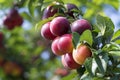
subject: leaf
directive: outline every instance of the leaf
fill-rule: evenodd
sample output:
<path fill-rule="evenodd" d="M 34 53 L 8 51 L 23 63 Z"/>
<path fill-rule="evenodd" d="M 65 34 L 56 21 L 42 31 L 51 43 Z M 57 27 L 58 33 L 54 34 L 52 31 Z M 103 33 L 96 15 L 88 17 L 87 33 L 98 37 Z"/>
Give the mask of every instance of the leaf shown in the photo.
<path fill-rule="evenodd" d="M 119 37 L 120 37 L 120 29 L 116 31 L 113 35 L 111 40 L 113 40 Z"/>
<path fill-rule="evenodd" d="M 56 14 L 52 17 L 50 17 L 46 19 L 42 20 L 35 25 L 35 30 L 38 31 L 42 26 L 44 24 L 50 21 L 56 17 L 56 16 L 60 14 Z"/>
<path fill-rule="evenodd" d="M 73 72 L 67 76 L 63 77 L 61 80 L 74 80 L 74 78 L 79 77 L 77 76 L 78 74 L 74 72 Z M 76 79 L 75 79 L 76 80 Z"/>
<path fill-rule="evenodd" d="M 35 9 L 34 2 L 36 1 L 30 0 L 29 0 L 28 5 L 28 9 L 31 15 L 34 16 L 34 7 Z"/>
<path fill-rule="evenodd" d="M 91 70 L 92 68 L 92 72 L 95 76 L 95 73 L 97 69 L 98 65 L 96 64 L 95 59 L 93 59 L 92 63 L 92 67 Z"/>
<path fill-rule="evenodd" d="M 120 29 L 116 31 L 113 35 L 111 41 L 116 42 L 114 43 L 120 44 Z"/>
<path fill-rule="evenodd" d="M 93 80 L 91 76 L 87 73 L 85 73 L 85 75 L 84 73 L 80 79 L 81 80 Z"/>
<path fill-rule="evenodd" d="M 72 40 L 74 47 L 75 48 L 76 48 L 79 42 L 79 38 L 80 36 L 77 32 L 73 32 L 72 34 L 73 38 L 72 36 Z"/>
<path fill-rule="evenodd" d="M 93 39 L 92 34 L 90 30 L 85 30 L 80 37 L 80 41 L 86 41 L 88 44 L 92 46 L 93 43 Z"/>
<path fill-rule="evenodd" d="M 77 73 L 78 73 L 80 77 L 84 74 L 85 70 L 86 70 L 84 66 L 83 68 L 81 65 L 81 67 L 77 69 Z"/>
<path fill-rule="evenodd" d="M 109 40 L 113 34 L 114 32 L 114 25 L 110 18 L 101 16 L 102 15 L 98 15 L 96 21 L 97 19 L 97 25 L 99 26 L 97 26 L 100 31 L 102 36 L 107 40 Z"/>
<path fill-rule="evenodd" d="M 55 1 L 60 3 L 63 4 L 65 3 L 61 0 L 55 0 Z"/>
<path fill-rule="evenodd" d="M 94 57 L 96 64 L 97 62 L 98 68 L 101 74 L 102 73 L 104 76 L 105 72 L 103 65 L 104 62 L 102 61 L 101 60 L 99 56 L 94 53 Z"/>
<path fill-rule="evenodd" d="M 116 51 L 109 51 L 109 53 L 115 56 L 119 56 L 120 58 L 120 50 Z"/>
<path fill-rule="evenodd" d="M 86 69 L 89 73 L 92 77 L 93 76 L 92 69 L 91 71 L 92 67 L 92 60 L 94 59 L 90 58 L 88 58 L 86 59 L 84 64 Z"/>

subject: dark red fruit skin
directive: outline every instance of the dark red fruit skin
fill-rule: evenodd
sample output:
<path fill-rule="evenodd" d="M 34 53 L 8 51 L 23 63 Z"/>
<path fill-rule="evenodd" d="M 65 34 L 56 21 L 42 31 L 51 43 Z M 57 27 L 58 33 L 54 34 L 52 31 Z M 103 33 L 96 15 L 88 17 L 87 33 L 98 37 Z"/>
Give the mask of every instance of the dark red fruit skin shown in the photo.
<path fill-rule="evenodd" d="M 91 26 L 89 22 L 88 21 L 84 19 L 79 19 L 81 20 L 77 20 L 72 23 L 71 27 L 71 31 L 74 32 L 79 32 L 77 33 L 82 34 L 82 32 L 83 32 L 88 29 L 91 30 Z"/>
<path fill-rule="evenodd" d="M 11 30 L 14 29 L 15 25 L 14 24 L 14 19 L 13 21 L 10 17 L 6 17 L 3 22 L 3 23 L 7 29 Z"/>
<path fill-rule="evenodd" d="M 19 14 L 16 8 L 12 8 L 10 11 L 8 16 L 13 17 L 15 17 L 19 15 Z"/>
<path fill-rule="evenodd" d="M 41 30 L 41 34 L 43 38 L 50 40 L 53 40 L 57 37 L 51 33 L 50 28 L 50 22 L 48 22 L 42 26 Z"/>
<path fill-rule="evenodd" d="M 16 17 L 15 24 L 13 25 L 20 26 L 21 26 L 23 22 L 23 19 L 20 15 Z"/>
<path fill-rule="evenodd" d="M 62 55 L 65 61 L 65 65 L 64 63 L 62 64 L 66 66 L 64 67 L 68 67 L 68 69 L 76 69 L 80 68 L 80 65 L 75 62 L 73 58 L 72 53 L 68 53 L 64 55 Z"/>
<path fill-rule="evenodd" d="M 15 26 L 21 26 L 23 22 L 23 19 L 19 14 L 17 10 L 18 9 L 12 8 L 4 20 L 3 23 L 7 29 L 11 30 L 15 28 Z"/>
<path fill-rule="evenodd" d="M 70 24 L 68 20 L 64 17 L 58 17 L 54 18 L 51 22 L 50 26 L 50 30 L 54 35 L 59 36 L 60 36 L 67 33 L 70 28 Z"/>
<path fill-rule="evenodd" d="M 67 14 L 70 16 L 74 18 L 73 12 L 72 9 L 78 9 L 76 5 L 75 4 L 67 3 L 66 6 L 67 10 Z"/>
<path fill-rule="evenodd" d="M 58 9 L 55 9 L 54 6 L 51 5 L 49 6 L 44 10 L 42 19 L 44 19 L 54 16 L 55 13 L 57 13 Z"/>

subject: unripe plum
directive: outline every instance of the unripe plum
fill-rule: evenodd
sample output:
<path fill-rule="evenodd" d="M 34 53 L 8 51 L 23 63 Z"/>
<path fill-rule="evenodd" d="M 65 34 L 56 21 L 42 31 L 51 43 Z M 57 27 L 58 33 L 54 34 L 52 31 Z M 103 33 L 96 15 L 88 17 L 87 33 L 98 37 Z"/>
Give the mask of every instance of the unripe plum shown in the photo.
<path fill-rule="evenodd" d="M 43 25 L 41 29 L 41 33 L 42 37 L 46 39 L 51 40 L 55 39 L 56 36 L 51 33 L 50 28 L 50 22 L 47 22 L 47 23 Z"/>
<path fill-rule="evenodd" d="M 57 56 L 62 55 L 66 53 L 64 53 L 58 49 L 58 45 L 59 37 L 58 37 L 54 39 L 51 45 L 52 52 L 56 55 L 59 55 Z"/>
<path fill-rule="evenodd" d="M 58 17 L 54 18 L 51 22 L 50 27 L 51 32 L 55 35 L 58 36 L 60 36 L 67 33 L 70 28 L 70 24 L 68 20 L 64 17 Z"/>
<path fill-rule="evenodd" d="M 44 10 L 42 19 L 45 19 L 51 17 L 55 15 L 56 12 L 57 14 L 58 9 L 54 8 L 54 6 L 50 6 L 52 5 L 49 6 Z"/>
<path fill-rule="evenodd" d="M 84 19 L 79 19 L 81 20 L 77 20 L 72 23 L 71 27 L 71 31 L 74 32 L 79 32 L 77 33 L 82 34 L 82 32 L 83 32 L 88 29 L 91 30 L 91 26 L 89 22 L 88 21 Z"/>
<path fill-rule="evenodd" d="M 79 45 L 76 49 L 73 50 L 73 58 L 75 61 L 77 63 L 81 65 L 85 62 L 86 58 L 90 57 L 92 54 L 92 53 L 89 47 L 83 44 Z"/>
<path fill-rule="evenodd" d="M 74 61 L 72 54 L 73 53 L 68 53 L 64 55 L 62 55 L 62 63 L 65 68 L 72 69 L 76 69 L 80 67 L 80 65 Z"/>
<path fill-rule="evenodd" d="M 58 46 L 59 50 L 65 53 L 69 53 L 72 52 L 73 49 L 72 36 L 71 34 L 63 34 L 65 35 L 61 36 L 58 42 Z"/>

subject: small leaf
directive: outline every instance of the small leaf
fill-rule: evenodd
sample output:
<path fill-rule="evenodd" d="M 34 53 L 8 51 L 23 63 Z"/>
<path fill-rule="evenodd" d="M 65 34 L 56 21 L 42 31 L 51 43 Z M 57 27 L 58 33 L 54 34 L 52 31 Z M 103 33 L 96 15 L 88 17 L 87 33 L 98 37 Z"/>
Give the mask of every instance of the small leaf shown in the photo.
<path fill-rule="evenodd" d="M 120 29 L 116 31 L 113 35 L 111 40 L 113 40 L 119 37 L 120 37 Z"/>
<path fill-rule="evenodd" d="M 30 0 L 29 0 L 28 5 L 28 9 L 31 15 L 34 16 L 34 7 L 35 9 L 34 2 L 36 1 Z"/>
<path fill-rule="evenodd" d="M 77 69 L 77 71 L 80 77 L 81 76 L 84 74 L 84 73 L 86 69 L 84 68 L 86 67 L 82 67 L 81 65 L 81 67 Z"/>
<path fill-rule="evenodd" d="M 88 74 L 90 73 L 84 73 L 80 79 L 81 80 L 94 80 L 91 78 L 93 77 Z"/>
<path fill-rule="evenodd" d="M 55 1 L 60 3 L 63 4 L 65 3 L 61 0 L 55 0 Z"/>
<path fill-rule="evenodd" d="M 77 32 L 73 32 L 72 35 L 73 36 L 72 39 L 74 47 L 75 48 L 76 48 L 79 42 L 79 38 L 80 36 Z"/>
<path fill-rule="evenodd" d="M 103 36 L 105 40 L 103 41 L 110 41 L 110 39 L 114 32 L 114 25 L 111 19 L 107 17 L 104 17 L 100 15 L 98 15 L 96 21 L 97 19 L 97 25 L 99 26 L 97 26 L 101 33 L 101 36 Z"/>
<path fill-rule="evenodd" d="M 115 56 L 119 56 L 120 58 L 120 50 L 116 51 L 109 51 L 109 53 Z"/>
<path fill-rule="evenodd" d="M 35 30 L 38 31 L 42 26 L 44 24 L 50 21 L 56 17 L 56 16 L 60 14 L 56 14 L 52 17 L 50 17 L 46 19 L 42 20 L 35 25 Z"/>
<path fill-rule="evenodd" d="M 99 56 L 94 53 L 94 58 L 98 66 L 99 71 L 100 71 L 104 76 L 105 72 L 103 65 L 104 62 L 102 62 Z"/>
<path fill-rule="evenodd" d="M 89 73 L 92 77 L 93 76 L 92 69 L 91 71 L 92 67 L 92 60 L 94 59 L 90 58 L 88 58 L 86 59 L 84 64 L 86 69 Z"/>
<path fill-rule="evenodd" d="M 85 30 L 80 37 L 80 41 L 86 41 L 88 44 L 92 46 L 93 43 L 93 39 L 92 34 L 90 30 Z"/>
<path fill-rule="evenodd" d="M 63 77 L 61 80 L 71 80 L 71 79 L 74 80 L 74 78 L 79 77 L 77 76 L 78 75 L 77 73 L 73 72 L 67 76 Z M 76 80 L 76 79 L 75 80 Z"/>

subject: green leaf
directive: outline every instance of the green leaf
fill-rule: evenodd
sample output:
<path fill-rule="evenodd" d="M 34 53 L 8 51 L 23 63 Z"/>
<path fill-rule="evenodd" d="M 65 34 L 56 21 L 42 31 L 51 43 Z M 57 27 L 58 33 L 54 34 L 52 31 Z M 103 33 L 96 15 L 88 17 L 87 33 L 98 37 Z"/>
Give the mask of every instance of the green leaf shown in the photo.
<path fill-rule="evenodd" d="M 84 64 L 86 69 L 89 73 L 92 77 L 93 76 L 92 69 L 91 71 L 92 67 L 92 60 L 94 59 L 90 58 L 88 58 L 86 59 Z"/>
<path fill-rule="evenodd" d="M 34 7 L 35 9 L 34 2 L 36 1 L 30 0 L 29 0 L 28 5 L 28 9 L 31 15 L 34 16 Z"/>
<path fill-rule="evenodd" d="M 113 35 L 111 40 L 113 40 L 119 37 L 120 37 L 120 29 L 116 31 Z"/>
<path fill-rule="evenodd" d="M 86 70 L 84 66 L 83 68 L 81 65 L 81 67 L 77 69 L 77 73 L 78 73 L 80 77 L 84 74 L 85 70 Z"/>
<path fill-rule="evenodd" d="M 115 56 L 119 56 L 120 58 L 120 50 L 116 51 L 109 51 L 109 53 Z"/>
<path fill-rule="evenodd" d="M 55 1 L 60 3 L 63 4 L 65 3 L 61 0 L 55 0 Z"/>
<path fill-rule="evenodd" d="M 105 74 L 105 70 L 103 69 L 105 69 L 103 65 L 105 65 L 103 63 L 105 62 L 101 61 L 100 57 L 94 53 L 94 57 L 96 64 L 97 62 L 98 68 L 101 74 L 102 72 L 103 76 Z"/>
<path fill-rule="evenodd" d="M 52 17 L 50 17 L 46 19 L 40 21 L 35 25 L 35 29 L 36 31 L 41 30 L 39 29 L 43 26 L 42 25 L 50 21 L 55 18 L 55 17 L 59 15 L 60 14 L 56 14 Z"/>
<path fill-rule="evenodd" d="M 72 35 L 72 40 L 74 47 L 75 48 L 76 48 L 79 42 L 79 38 L 80 36 L 77 32 L 73 32 Z"/>
<path fill-rule="evenodd" d="M 67 76 L 64 77 L 60 80 L 77 80 L 75 78 L 79 76 L 77 76 L 78 74 L 74 72 L 73 72 Z"/>
<path fill-rule="evenodd" d="M 116 43 L 119 44 L 120 44 L 120 29 L 116 31 L 112 37 L 111 41 Z"/>
<path fill-rule="evenodd" d="M 91 78 L 93 77 L 88 74 L 90 73 L 85 73 L 85 75 L 84 73 L 80 79 L 81 80 L 94 80 Z"/>
<path fill-rule="evenodd" d="M 101 35 L 105 38 L 103 39 L 109 40 L 113 34 L 114 32 L 114 25 L 110 18 L 101 16 L 102 15 L 98 15 L 97 18 L 97 25 L 99 26 L 97 26 L 101 33 Z"/>
<path fill-rule="evenodd" d="M 92 46 L 93 43 L 93 39 L 92 34 L 90 30 L 85 30 L 80 37 L 80 41 L 86 41 L 88 44 Z"/>

